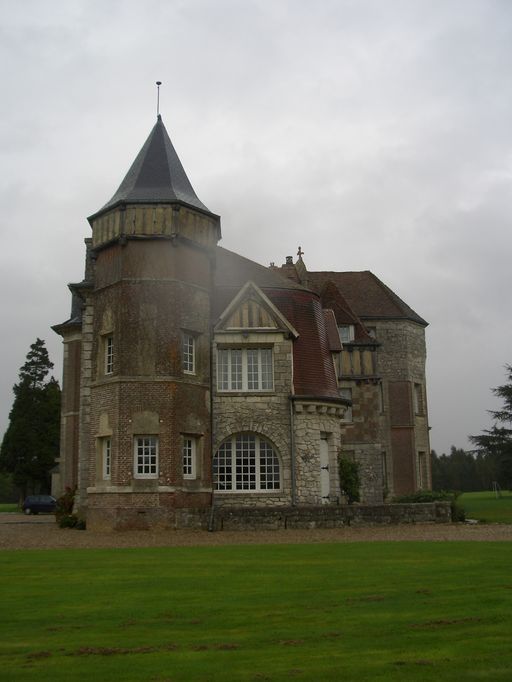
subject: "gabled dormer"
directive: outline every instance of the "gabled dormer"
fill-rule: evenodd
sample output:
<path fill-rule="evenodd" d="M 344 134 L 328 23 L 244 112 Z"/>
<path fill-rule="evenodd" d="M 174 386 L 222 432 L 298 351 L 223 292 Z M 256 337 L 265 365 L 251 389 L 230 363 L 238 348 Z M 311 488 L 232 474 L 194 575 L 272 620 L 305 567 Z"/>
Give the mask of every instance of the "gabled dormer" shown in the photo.
<path fill-rule="evenodd" d="M 215 333 L 226 333 L 230 334 L 243 333 L 247 336 L 248 333 L 259 333 L 280 332 L 292 338 L 298 338 L 298 333 L 272 302 L 254 282 L 248 281 L 222 313 L 215 327 Z"/>
<path fill-rule="evenodd" d="M 292 341 L 298 337 L 298 332 L 254 282 L 248 281 L 224 310 L 215 326 L 214 337 L 216 351 L 214 361 L 217 392 L 225 394 L 280 393 L 288 395 L 292 388 Z"/>

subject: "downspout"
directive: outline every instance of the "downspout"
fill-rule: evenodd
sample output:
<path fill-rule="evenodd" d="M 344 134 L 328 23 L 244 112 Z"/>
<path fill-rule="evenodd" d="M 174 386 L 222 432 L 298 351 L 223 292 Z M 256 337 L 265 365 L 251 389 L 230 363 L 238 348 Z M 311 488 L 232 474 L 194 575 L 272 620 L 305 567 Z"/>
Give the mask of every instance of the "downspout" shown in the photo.
<path fill-rule="evenodd" d="M 292 506 L 296 506 L 297 502 L 296 497 L 296 473 L 295 450 L 295 438 L 294 413 L 293 402 L 290 395 L 290 402 L 289 400 L 290 410 L 290 427 L 291 431 L 290 436 L 290 446 L 291 450 L 290 454 L 291 472 L 291 500 Z"/>
<path fill-rule="evenodd" d="M 214 453 L 213 449 L 214 441 L 214 416 L 213 391 L 214 389 L 213 378 L 214 326 L 211 313 L 212 298 L 214 293 L 214 277 L 216 262 L 212 254 L 211 276 L 210 289 L 211 293 L 210 298 L 210 345 L 210 405 L 210 466 L 211 484 L 212 488 L 211 493 L 211 502 L 207 529 L 209 533 L 214 531 L 214 516 L 215 512 L 214 487 Z"/>

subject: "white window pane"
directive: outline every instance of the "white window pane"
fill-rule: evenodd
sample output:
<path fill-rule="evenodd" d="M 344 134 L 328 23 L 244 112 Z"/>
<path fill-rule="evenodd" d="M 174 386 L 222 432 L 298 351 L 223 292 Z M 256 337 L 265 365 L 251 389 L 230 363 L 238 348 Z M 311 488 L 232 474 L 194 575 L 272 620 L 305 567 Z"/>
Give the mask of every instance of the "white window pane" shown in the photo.
<path fill-rule="evenodd" d="M 242 351 L 238 349 L 234 349 L 230 351 L 231 365 L 231 390 L 242 390 Z"/>

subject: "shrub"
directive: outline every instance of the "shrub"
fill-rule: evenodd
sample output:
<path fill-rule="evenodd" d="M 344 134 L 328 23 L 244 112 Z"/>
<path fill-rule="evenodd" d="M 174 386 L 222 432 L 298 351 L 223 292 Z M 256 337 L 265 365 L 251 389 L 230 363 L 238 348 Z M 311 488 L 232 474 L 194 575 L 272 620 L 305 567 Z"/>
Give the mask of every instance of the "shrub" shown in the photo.
<path fill-rule="evenodd" d="M 74 488 L 66 487 L 65 491 L 63 495 L 57 499 L 56 506 L 56 520 L 59 525 L 62 518 L 66 516 L 71 516 L 73 512 L 74 502 L 76 487 Z"/>
<path fill-rule="evenodd" d="M 359 464 L 352 460 L 347 459 L 340 455 L 338 462 L 341 493 L 347 496 L 348 505 L 360 501 L 360 485 Z"/>
<path fill-rule="evenodd" d="M 59 527 L 64 528 L 75 528 L 78 522 L 78 518 L 74 515 L 68 514 L 59 516 L 58 521 Z"/>
<path fill-rule="evenodd" d="M 66 487 L 64 494 L 59 498 L 57 499 L 56 510 L 56 520 L 60 528 L 74 528 L 78 530 L 85 530 L 86 527 L 85 520 L 79 519 L 77 515 L 73 513 L 76 488 L 72 489 L 70 487 Z"/>
<path fill-rule="evenodd" d="M 457 498 L 459 497 L 460 493 L 456 491 L 439 491 L 421 490 L 408 495 L 398 496 L 393 499 L 393 503 L 425 503 L 439 501 L 450 501 L 452 520 L 459 522 L 465 521 L 465 512 L 463 507 L 457 503 Z"/>

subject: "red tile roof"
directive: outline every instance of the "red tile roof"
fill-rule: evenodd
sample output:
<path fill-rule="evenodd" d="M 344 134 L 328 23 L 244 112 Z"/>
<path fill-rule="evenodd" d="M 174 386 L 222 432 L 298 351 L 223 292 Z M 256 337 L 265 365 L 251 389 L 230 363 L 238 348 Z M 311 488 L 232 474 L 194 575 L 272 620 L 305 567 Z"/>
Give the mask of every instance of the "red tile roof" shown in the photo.
<path fill-rule="evenodd" d="M 323 311 L 318 297 L 313 292 L 303 291 L 264 290 L 266 294 L 300 334 L 293 344 L 294 374 L 294 389 L 296 395 L 332 398 L 339 398 L 339 394 Z"/>
<path fill-rule="evenodd" d="M 422 318 L 377 277 L 369 271 L 353 272 L 324 272 L 308 272 L 308 283 L 318 291 L 330 280 L 334 282 L 356 315 L 364 320 L 371 319 L 409 319 L 425 326 L 429 324 Z"/>

